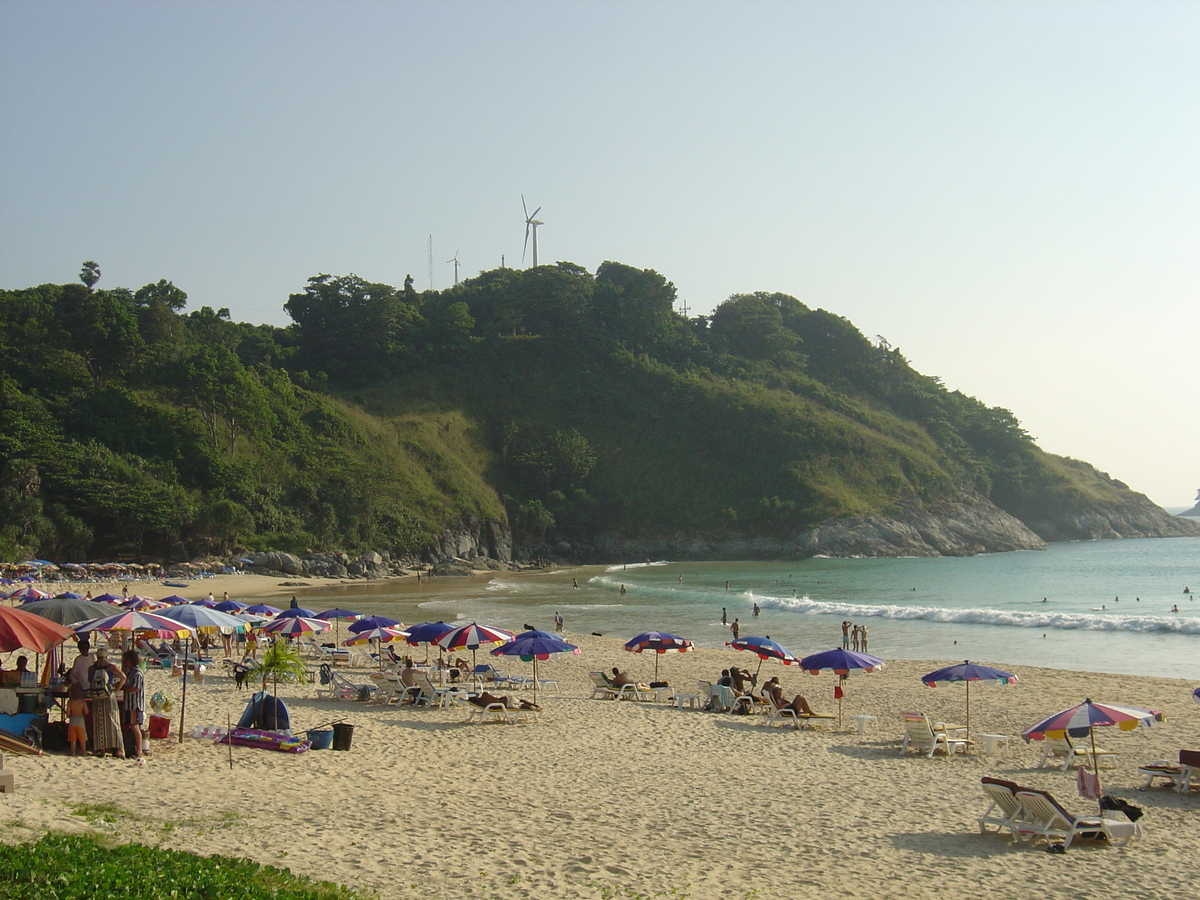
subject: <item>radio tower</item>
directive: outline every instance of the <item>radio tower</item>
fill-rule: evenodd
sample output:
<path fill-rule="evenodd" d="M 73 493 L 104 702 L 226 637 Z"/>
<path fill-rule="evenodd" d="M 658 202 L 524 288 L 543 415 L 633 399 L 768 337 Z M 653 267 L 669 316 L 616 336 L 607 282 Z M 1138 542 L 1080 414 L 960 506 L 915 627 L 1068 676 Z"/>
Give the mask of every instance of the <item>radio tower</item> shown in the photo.
<path fill-rule="evenodd" d="M 433 262 L 432 239 L 432 235 L 429 235 L 428 242 L 428 275 L 429 289 L 433 291 Z"/>

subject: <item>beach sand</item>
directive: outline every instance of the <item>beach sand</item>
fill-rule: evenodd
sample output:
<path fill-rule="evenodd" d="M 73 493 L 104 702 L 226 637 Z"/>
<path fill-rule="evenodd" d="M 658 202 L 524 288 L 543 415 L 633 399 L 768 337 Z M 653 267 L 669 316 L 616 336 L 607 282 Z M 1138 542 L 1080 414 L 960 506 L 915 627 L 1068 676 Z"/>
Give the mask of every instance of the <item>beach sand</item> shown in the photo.
<path fill-rule="evenodd" d="M 1162 788 L 1140 793 L 1137 766 L 1200 747 L 1200 708 L 1189 699 L 1194 686 L 1177 680 L 1019 668 L 1015 686 L 972 685 L 971 728 L 1010 736 L 1009 751 L 946 759 L 899 755 L 901 710 L 920 710 L 936 720 L 962 722 L 966 692 L 962 684 L 926 688 L 918 676 L 953 661 L 889 661 L 884 671 L 849 678 L 842 729 L 806 731 L 765 727 L 760 719 L 650 703 L 591 700 L 588 672 L 619 666 L 646 682 L 653 676 L 654 659 L 625 652 L 617 639 L 566 633 L 582 652 L 539 662 L 539 676 L 558 680 L 560 690 L 540 693 L 541 722 L 518 726 L 466 724 L 464 709 L 426 710 L 316 699 L 317 684 L 280 686 L 297 731 L 340 719 L 355 726 L 349 752 L 313 751 L 297 755 L 234 747 L 232 770 L 227 747 L 191 738 L 153 741 L 147 766 L 107 759 L 5 755 L 18 789 L 2 798 L 5 840 L 31 839 L 47 829 L 102 832 L 115 839 L 250 859 L 393 898 L 698 898 L 998 896 L 1052 898 L 1192 898 L 1200 875 L 1200 791 L 1185 797 Z M 989 774 L 1048 790 L 1076 813 L 1095 813 L 1094 803 L 1076 797 L 1074 774 L 1034 769 L 1042 745 L 1022 743 L 1019 732 L 1043 717 L 1086 699 L 1164 710 L 1166 722 L 1134 731 L 1098 730 L 1097 745 L 1120 753 L 1116 767 L 1100 769 L 1105 790 L 1144 808 L 1146 836 L 1123 849 L 1074 844 L 1065 857 L 978 831 L 975 819 L 988 806 L 978 779 Z M 185 729 L 236 721 L 248 700 L 218 664 L 202 684 L 188 684 Z M 687 693 L 731 664 L 754 668 L 758 659 L 729 649 L 660 656 L 660 676 Z M 836 713 L 833 675 L 812 676 L 766 661 L 761 676 L 779 675 L 788 696 L 800 690 L 818 710 Z M 297 590 L 257 576 L 224 576 L 200 586 L 240 597 L 289 595 Z M 171 693 L 179 716 L 181 680 L 152 669 L 147 690 Z M 489 657 L 503 671 L 528 674 L 531 664 Z M 879 722 L 859 736 L 849 715 L 875 715 Z M 111 806 L 108 823 L 75 810 Z M 308 602 L 323 609 L 319 591 L 307 591 Z M 362 681 L 369 670 L 347 670 Z"/>

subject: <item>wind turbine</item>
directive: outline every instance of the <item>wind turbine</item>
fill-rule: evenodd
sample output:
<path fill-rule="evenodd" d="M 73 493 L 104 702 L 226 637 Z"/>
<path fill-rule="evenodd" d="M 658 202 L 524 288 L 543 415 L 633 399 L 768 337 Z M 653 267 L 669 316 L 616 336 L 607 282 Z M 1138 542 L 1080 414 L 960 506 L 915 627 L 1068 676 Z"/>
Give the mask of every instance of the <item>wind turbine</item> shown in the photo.
<path fill-rule="evenodd" d="M 452 263 L 454 264 L 454 283 L 456 286 L 459 282 L 458 275 L 459 266 L 461 264 L 457 257 L 458 249 L 452 258 L 446 261 L 447 264 Z"/>
<path fill-rule="evenodd" d="M 531 215 L 529 213 L 522 194 L 522 202 L 525 215 L 526 228 L 525 239 L 525 243 L 523 247 L 522 262 L 524 261 L 525 255 L 525 250 L 528 246 L 531 229 L 532 230 L 533 240 L 533 253 L 532 258 L 534 267 L 538 267 L 538 254 L 537 227 L 544 223 L 535 218 L 541 207 L 539 206 Z"/>

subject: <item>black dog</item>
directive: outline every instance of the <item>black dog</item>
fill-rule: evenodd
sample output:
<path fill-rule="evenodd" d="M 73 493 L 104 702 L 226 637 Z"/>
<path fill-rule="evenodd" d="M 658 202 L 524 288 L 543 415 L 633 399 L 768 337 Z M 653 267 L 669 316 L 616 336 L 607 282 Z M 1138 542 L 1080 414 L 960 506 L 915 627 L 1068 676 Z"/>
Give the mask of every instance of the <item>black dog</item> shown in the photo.
<path fill-rule="evenodd" d="M 527 623 L 523 626 L 526 631 L 532 631 L 537 630 L 535 627 Z"/>
<path fill-rule="evenodd" d="M 249 667 L 239 665 L 234 667 L 234 676 L 235 684 L 238 689 L 244 689 L 250 677 L 251 671 Z"/>

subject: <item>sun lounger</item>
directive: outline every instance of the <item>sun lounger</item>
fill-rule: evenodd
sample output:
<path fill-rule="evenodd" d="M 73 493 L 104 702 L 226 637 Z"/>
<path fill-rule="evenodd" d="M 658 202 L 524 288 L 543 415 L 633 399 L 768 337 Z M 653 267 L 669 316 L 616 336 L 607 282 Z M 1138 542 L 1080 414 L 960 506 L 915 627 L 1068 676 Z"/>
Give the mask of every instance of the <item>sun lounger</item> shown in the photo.
<path fill-rule="evenodd" d="M 1089 765 L 1094 769 L 1101 758 L 1112 760 L 1114 765 L 1118 755 L 1116 752 L 1098 748 L 1093 751 L 1089 742 L 1086 746 L 1074 746 L 1066 735 L 1061 738 L 1045 737 L 1045 747 L 1036 767 L 1041 768 L 1048 762 L 1052 761 L 1057 765 L 1061 762 L 1060 769 L 1065 772 L 1077 763 Z"/>
<path fill-rule="evenodd" d="M 589 676 L 592 680 L 593 688 L 590 699 L 616 700 L 619 692 L 618 689 L 611 686 L 601 672 L 588 672 Z"/>
<path fill-rule="evenodd" d="M 1015 841 L 1017 838 L 1017 827 L 1028 814 L 1017 797 L 1017 792 L 1024 789 L 1013 782 L 984 776 L 981 780 L 982 788 L 991 800 L 991 804 L 977 820 L 981 833 L 1008 831 Z"/>
<path fill-rule="evenodd" d="M 965 752 L 972 743 L 968 740 L 949 737 L 946 731 L 936 731 L 928 717 L 922 714 L 913 712 L 903 712 L 901 715 L 905 730 L 900 752 L 903 756 L 911 749 L 923 753 L 930 759 L 940 750 L 948 756 L 961 752 Z"/>
<path fill-rule="evenodd" d="M 1144 833 L 1138 823 L 1099 817 L 1079 817 L 1068 812 L 1047 792 L 1030 789 L 1020 789 L 1015 794 L 1026 814 L 1022 821 L 1016 825 L 1016 835 L 1023 840 L 1035 841 L 1043 837 L 1050 845 L 1061 839 L 1064 851 L 1078 837 L 1102 840 L 1110 846 L 1123 846 Z"/>

